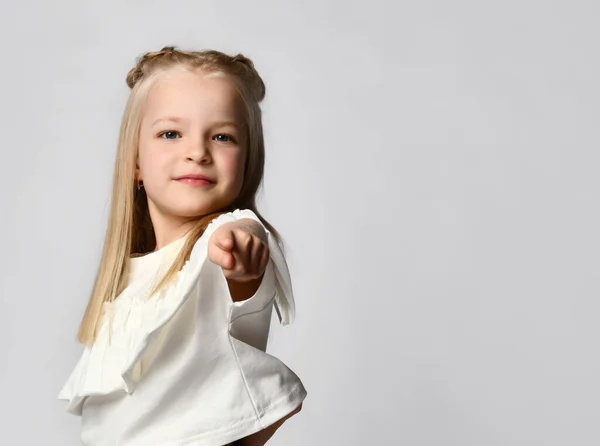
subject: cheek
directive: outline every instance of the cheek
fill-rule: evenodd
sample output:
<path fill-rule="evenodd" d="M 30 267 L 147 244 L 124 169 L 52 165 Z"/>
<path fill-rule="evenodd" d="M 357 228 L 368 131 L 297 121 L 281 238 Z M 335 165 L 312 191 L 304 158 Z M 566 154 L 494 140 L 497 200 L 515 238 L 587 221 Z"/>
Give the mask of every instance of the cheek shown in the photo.
<path fill-rule="evenodd" d="M 240 184 L 243 180 L 244 157 L 241 152 L 232 152 L 225 154 L 221 157 L 220 164 L 222 173 L 226 175 L 233 181 L 237 180 Z"/>
<path fill-rule="evenodd" d="M 143 176 L 149 177 L 153 177 L 160 174 L 166 167 L 172 163 L 173 154 L 170 152 L 165 150 L 161 150 L 151 144 L 141 144 L 138 157 L 140 168 Z"/>

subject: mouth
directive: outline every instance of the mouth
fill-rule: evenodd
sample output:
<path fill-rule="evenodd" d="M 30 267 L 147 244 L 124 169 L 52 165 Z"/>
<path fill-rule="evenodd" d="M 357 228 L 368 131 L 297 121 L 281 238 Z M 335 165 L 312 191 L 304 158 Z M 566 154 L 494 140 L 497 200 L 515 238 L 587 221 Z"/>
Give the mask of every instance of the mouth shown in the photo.
<path fill-rule="evenodd" d="M 189 185 L 189 186 L 198 187 L 206 186 L 214 184 L 213 180 L 203 175 L 195 174 L 189 174 L 179 177 L 175 178 L 175 181 Z"/>

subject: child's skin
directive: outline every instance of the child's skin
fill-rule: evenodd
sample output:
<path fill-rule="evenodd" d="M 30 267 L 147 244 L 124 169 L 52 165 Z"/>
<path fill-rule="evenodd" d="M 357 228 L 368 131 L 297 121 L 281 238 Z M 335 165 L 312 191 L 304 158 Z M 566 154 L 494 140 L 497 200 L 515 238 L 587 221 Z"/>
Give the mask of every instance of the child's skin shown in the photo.
<path fill-rule="evenodd" d="M 141 123 L 136 178 L 142 180 L 148 199 L 148 207 L 155 233 L 158 249 L 182 237 L 194 224 L 198 217 L 226 207 L 239 195 L 243 182 L 243 171 L 246 159 L 246 135 L 243 129 L 244 115 L 241 100 L 232 84 L 225 78 L 207 76 L 205 73 L 171 69 L 150 89 Z M 251 219 L 243 219 L 220 226 L 209 238 L 208 258 L 221 267 L 228 282 L 232 299 L 236 301 L 248 299 L 257 291 L 269 259 L 267 234 L 261 224 Z M 251 446 L 263 445 L 288 418 L 298 410 L 264 430 L 235 443 L 236 445 Z M 189 175 L 202 175 L 207 180 L 182 178 Z"/>
<path fill-rule="evenodd" d="M 158 249 L 182 236 L 194 223 L 195 218 L 227 206 L 239 194 L 243 180 L 243 169 L 246 158 L 245 144 L 247 136 L 243 130 L 243 108 L 237 92 L 228 80 L 175 69 L 164 74 L 149 92 L 141 124 L 139 150 L 136 177 L 142 181 L 148 198 L 148 205 L 155 232 Z M 237 301 L 251 297 L 258 288 L 269 257 L 268 245 L 264 229 L 257 221 L 246 219 L 222 225 L 209 239 L 209 259 L 222 267 L 229 284 L 233 300 Z M 191 174 L 202 175 L 209 181 L 185 179 L 180 177 Z"/>
<path fill-rule="evenodd" d="M 232 299 L 238 301 L 247 299 L 254 295 L 258 288 L 270 257 L 266 232 L 258 222 L 250 219 L 242 219 L 235 222 L 227 223 L 221 226 L 214 232 L 209 240 L 208 251 L 209 260 L 222 267 L 224 274 L 227 279 Z"/>

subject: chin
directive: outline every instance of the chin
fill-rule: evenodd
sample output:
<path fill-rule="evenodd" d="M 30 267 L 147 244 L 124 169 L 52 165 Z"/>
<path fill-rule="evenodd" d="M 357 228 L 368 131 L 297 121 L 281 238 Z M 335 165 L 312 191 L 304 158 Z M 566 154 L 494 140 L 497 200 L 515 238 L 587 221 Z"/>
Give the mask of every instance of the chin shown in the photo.
<path fill-rule="evenodd" d="M 172 214 L 182 217 L 187 218 L 194 218 L 199 217 L 215 212 L 220 209 L 222 209 L 227 206 L 219 203 L 207 203 L 202 205 L 198 205 L 198 202 L 190 205 L 186 206 L 185 205 L 172 209 Z"/>
<path fill-rule="evenodd" d="M 197 208 L 190 208 L 180 209 L 174 210 L 173 214 L 179 217 L 188 218 L 196 218 L 201 217 L 217 210 L 211 207 L 205 207 L 201 208 L 195 207 Z"/>

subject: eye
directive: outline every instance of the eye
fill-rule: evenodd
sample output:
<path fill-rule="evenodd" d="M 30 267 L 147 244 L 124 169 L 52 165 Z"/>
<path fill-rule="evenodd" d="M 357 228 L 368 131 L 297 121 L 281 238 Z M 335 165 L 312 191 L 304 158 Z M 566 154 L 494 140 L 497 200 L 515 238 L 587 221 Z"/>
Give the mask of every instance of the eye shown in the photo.
<path fill-rule="evenodd" d="M 218 134 L 213 137 L 213 138 L 219 142 L 225 142 L 223 143 L 231 142 L 235 143 L 236 142 L 234 137 L 232 135 L 226 134 Z"/>
<path fill-rule="evenodd" d="M 179 132 L 172 130 L 166 130 L 168 131 L 161 132 L 158 136 L 160 137 L 167 136 L 166 138 L 162 138 L 165 139 L 170 140 L 177 139 L 169 136 L 177 135 L 181 136 Z"/>

